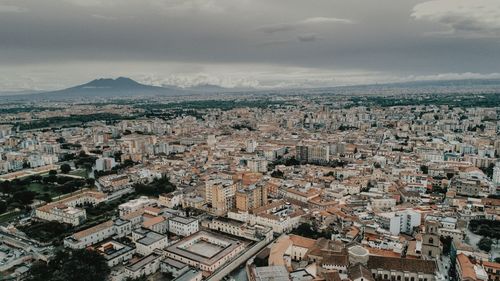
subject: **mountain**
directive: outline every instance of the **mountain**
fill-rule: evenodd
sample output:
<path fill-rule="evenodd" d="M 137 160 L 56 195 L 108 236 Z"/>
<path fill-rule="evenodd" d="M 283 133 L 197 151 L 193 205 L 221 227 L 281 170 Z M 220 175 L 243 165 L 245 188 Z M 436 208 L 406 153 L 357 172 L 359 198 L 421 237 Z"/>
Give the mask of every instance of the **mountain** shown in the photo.
<path fill-rule="evenodd" d="M 80 85 L 60 90 L 53 91 L 19 96 L 11 96 L 11 98 L 20 99 L 53 99 L 57 100 L 72 99 L 103 98 L 110 98 L 150 96 L 169 96 L 186 94 L 186 92 L 181 89 L 174 87 L 159 87 L 141 84 L 129 78 L 124 77 L 120 77 L 115 79 L 107 78 L 96 79 L 87 83 Z"/>

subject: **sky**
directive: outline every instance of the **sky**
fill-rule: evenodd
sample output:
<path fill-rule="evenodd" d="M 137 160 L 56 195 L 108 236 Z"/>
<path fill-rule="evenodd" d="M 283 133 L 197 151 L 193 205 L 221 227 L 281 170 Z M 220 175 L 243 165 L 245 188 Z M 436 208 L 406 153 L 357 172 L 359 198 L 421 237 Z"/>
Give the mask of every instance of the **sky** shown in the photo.
<path fill-rule="evenodd" d="M 173 85 L 182 87 L 209 84 L 232 88 L 275 88 L 316 87 L 424 80 L 474 78 L 500 78 L 500 0 L 0 0 L 0 91 L 53 90 L 84 83 L 96 78 L 125 76 L 150 85 Z"/>

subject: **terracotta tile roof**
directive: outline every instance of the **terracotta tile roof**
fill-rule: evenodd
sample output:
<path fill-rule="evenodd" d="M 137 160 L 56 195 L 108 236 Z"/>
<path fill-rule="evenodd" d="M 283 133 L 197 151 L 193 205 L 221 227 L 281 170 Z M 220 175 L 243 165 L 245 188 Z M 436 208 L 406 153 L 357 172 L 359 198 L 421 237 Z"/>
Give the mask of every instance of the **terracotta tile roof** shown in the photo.
<path fill-rule="evenodd" d="M 158 216 L 153 218 L 147 219 L 144 223 L 143 221 L 143 226 L 147 228 L 165 221 L 165 218 L 162 216 Z"/>
<path fill-rule="evenodd" d="M 114 221 L 110 220 L 103 223 L 99 224 L 95 226 L 81 231 L 74 234 L 73 235 L 74 238 L 78 240 L 79 240 L 92 234 L 103 230 L 112 226 Z"/>
<path fill-rule="evenodd" d="M 371 273 L 363 264 L 359 263 L 352 266 L 348 269 L 349 274 L 349 278 L 352 280 L 357 280 L 355 279 L 363 278 L 362 280 L 370 281 L 374 281 L 374 280 Z"/>
<path fill-rule="evenodd" d="M 370 255 L 375 256 L 389 257 L 400 258 L 401 256 L 400 254 L 389 250 L 380 249 L 369 247 L 364 247 L 369 251 Z"/>
<path fill-rule="evenodd" d="M 159 214 L 161 211 L 161 209 L 155 207 L 147 206 L 144 209 L 144 210 L 152 213 Z"/>
<path fill-rule="evenodd" d="M 268 262 L 269 265 L 285 265 L 285 263 L 283 257 L 284 256 L 286 251 L 292 244 L 292 243 L 288 236 L 283 236 L 272 246 L 269 257 Z"/>
<path fill-rule="evenodd" d="M 349 260 L 348 255 L 340 255 L 332 254 L 334 255 L 327 254 L 329 255 L 325 255 L 325 256 L 321 263 L 323 265 L 331 265 L 344 266 L 348 266 L 349 264 Z"/>
<path fill-rule="evenodd" d="M 499 263 L 484 261 L 483 264 L 485 267 L 499 269 L 500 271 L 500 263 Z"/>
<path fill-rule="evenodd" d="M 342 281 L 338 272 L 339 271 L 334 270 L 332 271 L 328 271 L 324 273 L 324 275 L 325 281 Z"/>
<path fill-rule="evenodd" d="M 315 245 L 316 241 L 316 240 L 305 237 L 300 236 L 298 235 L 290 234 L 289 237 L 292 242 L 294 246 L 298 246 L 304 248 L 310 249 L 311 248 Z"/>
<path fill-rule="evenodd" d="M 132 212 L 129 213 L 122 216 L 120 217 L 125 220 L 130 220 L 136 217 L 141 216 L 143 215 L 144 211 L 144 209 L 139 209 L 139 210 Z"/>
<path fill-rule="evenodd" d="M 402 272 L 406 271 L 416 273 L 435 274 L 436 270 L 436 265 L 435 261 L 429 260 L 425 260 L 409 259 L 389 257 L 377 256 L 370 256 L 367 265 L 368 269 L 379 269 L 392 270 Z"/>
<path fill-rule="evenodd" d="M 459 267 L 461 271 L 461 276 L 464 280 L 468 279 L 472 280 L 476 280 L 476 274 L 474 269 L 474 265 L 467 256 L 461 253 L 457 255 L 457 261 L 459 265 Z"/>

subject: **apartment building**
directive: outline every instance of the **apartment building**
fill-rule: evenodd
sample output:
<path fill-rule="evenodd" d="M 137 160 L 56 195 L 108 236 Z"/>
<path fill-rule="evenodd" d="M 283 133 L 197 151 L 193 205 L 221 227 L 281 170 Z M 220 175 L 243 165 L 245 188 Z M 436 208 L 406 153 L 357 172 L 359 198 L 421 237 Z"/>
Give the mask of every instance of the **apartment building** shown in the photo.
<path fill-rule="evenodd" d="M 267 204 L 267 187 L 262 184 L 253 184 L 243 189 L 239 189 L 236 193 L 236 208 L 241 211 L 247 211 L 251 209 L 260 207 Z"/>

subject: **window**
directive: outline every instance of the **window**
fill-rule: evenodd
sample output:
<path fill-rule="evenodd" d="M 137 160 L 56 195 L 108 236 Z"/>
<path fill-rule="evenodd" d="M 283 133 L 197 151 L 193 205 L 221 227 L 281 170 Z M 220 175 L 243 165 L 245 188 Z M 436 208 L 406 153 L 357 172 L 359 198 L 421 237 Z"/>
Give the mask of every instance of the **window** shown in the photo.
<path fill-rule="evenodd" d="M 428 241 L 430 244 L 433 244 L 433 240 L 434 241 L 432 237 L 430 237 Z"/>

